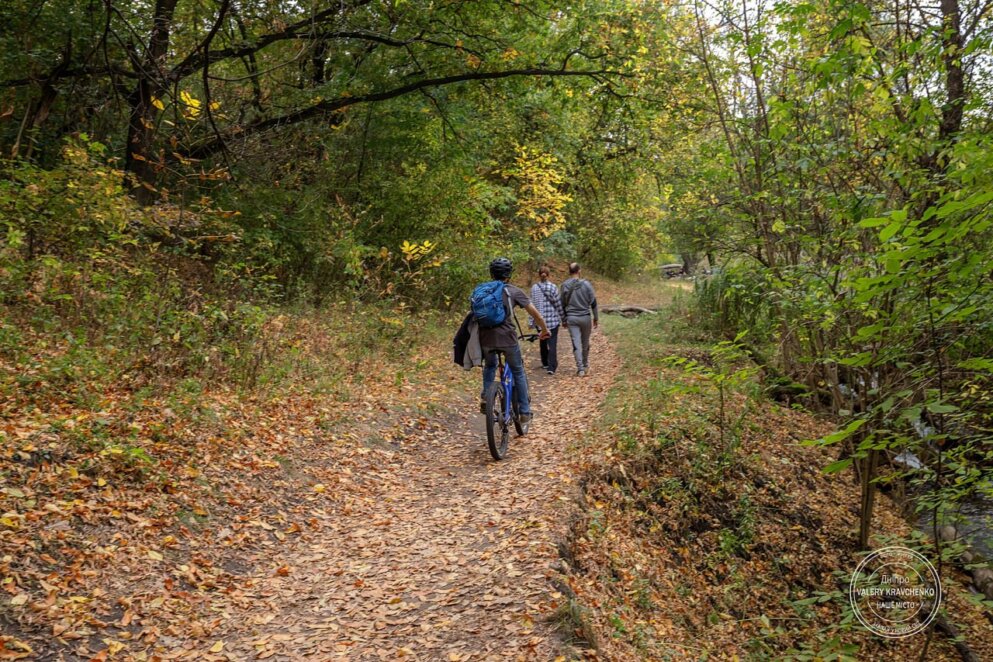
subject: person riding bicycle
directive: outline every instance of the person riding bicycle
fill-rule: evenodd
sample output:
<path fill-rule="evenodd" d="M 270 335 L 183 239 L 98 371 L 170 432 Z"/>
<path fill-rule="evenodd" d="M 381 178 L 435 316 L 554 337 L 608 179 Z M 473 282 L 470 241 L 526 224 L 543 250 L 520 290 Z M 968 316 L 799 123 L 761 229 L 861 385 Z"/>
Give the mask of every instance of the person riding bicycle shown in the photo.
<path fill-rule="evenodd" d="M 514 306 L 522 308 L 533 318 L 541 333 L 540 337 L 547 338 L 551 335 L 541 314 L 531 303 L 527 295 L 519 288 L 508 283 L 513 270 L 512 261 L 502 257 L 493 260 L 488 267 L 492 279 L 507 283 L 504 289 L 504 303 L 506 310 L 506 316 L 501 324 L 487 328 L 479 327 L 479 339 L 485 361 L 483 373 L 483 395 L 496 376 L 497 356 L 494 350 L 502 351 L 512 372 L 516 388 L 521 423 L 526 425 L 532 418 L 528 385 L 513 312 Z M 486 413 L 485 404 L 481 396 L 480 412 Z"/>

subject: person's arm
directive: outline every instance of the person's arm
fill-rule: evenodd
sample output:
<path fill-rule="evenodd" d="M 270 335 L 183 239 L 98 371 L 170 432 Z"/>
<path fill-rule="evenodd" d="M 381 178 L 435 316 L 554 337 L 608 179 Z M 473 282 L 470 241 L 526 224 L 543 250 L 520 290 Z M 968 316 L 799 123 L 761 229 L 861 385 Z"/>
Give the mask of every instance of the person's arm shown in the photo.
<path fill-rule="evenodd" d="M 565 317 L 568 313 L 567 309 L 571 295 L 572 290 L 571 286 L 567 287 L 568 282 L 564 283 L 561 289 L 561 298 L 563 310 L 563 316 Z"/>
<path fill-rule="evenodd" d="M 546 323 L 540 312 L 535 307 L 532 303 L 529 303 L 524 307 L 527 312 L 534 320 L 540 330 L 542 338 L 550 337 L 550 332 L 547 327 Z"/>
<path fill-rule="evenodd" d="M 591 307 L 593 318 L 593 327 L 596 328 L 598 327 L 598 304 L 596 298 L 595 291 L 590 283 L 586 283 L 589 287 L 590 292 L 592 301 L 591 303 Z"/>

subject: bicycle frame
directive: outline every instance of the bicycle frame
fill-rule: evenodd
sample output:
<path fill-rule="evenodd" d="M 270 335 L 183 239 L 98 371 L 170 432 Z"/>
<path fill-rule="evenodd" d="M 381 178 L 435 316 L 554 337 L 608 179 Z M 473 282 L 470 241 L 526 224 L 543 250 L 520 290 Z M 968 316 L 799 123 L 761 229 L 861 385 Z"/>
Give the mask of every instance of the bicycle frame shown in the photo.
<path fill-rule="evenodd" d="M 513 408 L 515 400 L 514 386 L 515 384 L 512 371 L 509 365 L 505 360 L 505 354 L 501 351 L 497 351 L 497 375 L 504 390 L 504 409 L 502 421 L 504 425 L 509 424 L 515 414 Z M 538 338 L 538 334 L 528 334 L 526 335 L 521 332 L 517 340 L 525 340 L 532 342 Z M 518 321 L 518 327 L 520 330 L 520 325 Z"/>
<path fill-rule="evenodd" d="M 489 450 L 494 459 L 501 460 L 507 455 L 511 422 L 520 437 L 527 434 L 530 415 L 524 422 L 517 406 L 517 385 L 505 351 L 498 349 L 487 351 L 486 359 L 487 371 L 493 369 L 493 382 L 486 383 L 483 394 L 484 402 L 484 412 L 487 416 L 486 428 Z M 530 340 L 537 336 L 525 336 L 520 337 Z M 495 409 L 499 405 L 501 410 Z"/>

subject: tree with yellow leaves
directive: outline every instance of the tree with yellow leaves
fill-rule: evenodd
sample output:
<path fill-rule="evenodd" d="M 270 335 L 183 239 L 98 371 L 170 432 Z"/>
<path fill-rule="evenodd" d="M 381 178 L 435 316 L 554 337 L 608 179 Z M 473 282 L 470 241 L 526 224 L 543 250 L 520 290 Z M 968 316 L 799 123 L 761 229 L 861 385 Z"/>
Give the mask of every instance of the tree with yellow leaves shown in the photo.
<path fill-rule="evenodd" d="M 514 165 L 504 170 L 502 175 L 515 181 L 517 186 L 517 215 L 525 224 L 525 229 L 533 244 L 564 228 L 566 222 L 564 207 L 573 199 L 560 188 L 565 179 L 557 168 L 558 162 L 554 156 L 539 149 L 522 145 L 515 145 L 516 155 Z"/>

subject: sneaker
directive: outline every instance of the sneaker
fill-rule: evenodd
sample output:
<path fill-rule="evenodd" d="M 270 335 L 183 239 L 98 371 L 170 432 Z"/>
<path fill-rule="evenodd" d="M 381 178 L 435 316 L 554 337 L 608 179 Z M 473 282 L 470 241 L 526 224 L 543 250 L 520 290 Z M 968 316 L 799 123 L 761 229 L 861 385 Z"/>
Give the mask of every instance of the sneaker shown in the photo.
<path fill-rule="evenodd" d="M 485 414 L 487 413 L 486 403 L 484 400 L 480 400 L 479 409 L 480 413 Z"/>
<path fill-rule="evenodd" d="M 555 371 L 550 369 L 547 369 L 546 371 L 548 375 L 554 375 L 555 373 Z"/>
<path fill-rule="evenodd" d="M 521 425 L 525 427 L 529 425 L 533 418 L 533 413 L 523 413 L 519 415 L 519 421 Z"/>
<path fill-rule="evenodd" d="M 577 376 L 580 377 L 585 377 L 586 375 L 586 371 L 584 370 L 578 370 L 577 372 Z"/>

